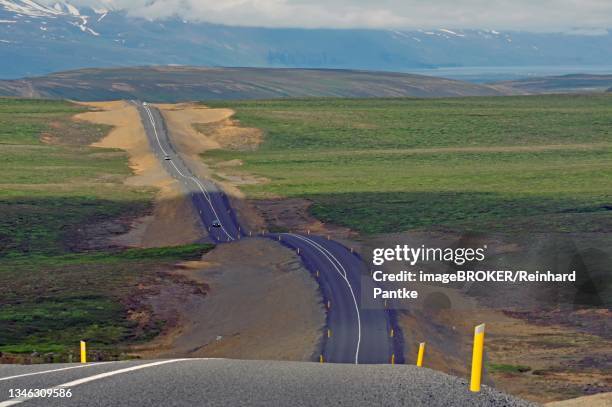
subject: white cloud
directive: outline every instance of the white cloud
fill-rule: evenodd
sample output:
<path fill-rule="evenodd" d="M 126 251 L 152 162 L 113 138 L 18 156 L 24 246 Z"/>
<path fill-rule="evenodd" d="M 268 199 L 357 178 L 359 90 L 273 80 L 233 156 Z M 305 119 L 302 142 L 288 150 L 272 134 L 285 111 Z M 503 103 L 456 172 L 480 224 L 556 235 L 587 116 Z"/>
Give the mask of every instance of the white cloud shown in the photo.
<path fill-rule="evenodd" d="M 396 29 L 423 28 L 492 28 L 509 30 L 593 32 L 598 29 L 612 27 L 612 1 L 608 0 L 416 0 L 178 0 L 74 0 L 70 2 L 77 5 L 103 5 L 118 9 L 126 9 L 132 15 L 155 19 L 168 17 L 176 15 L 189 20 L 197 20 L 230 25 L 265 26 L 271 27 L 342 28 L 354 27 Z M 57 0 L 47 0 L 44 2 L 52 4 Z"/>

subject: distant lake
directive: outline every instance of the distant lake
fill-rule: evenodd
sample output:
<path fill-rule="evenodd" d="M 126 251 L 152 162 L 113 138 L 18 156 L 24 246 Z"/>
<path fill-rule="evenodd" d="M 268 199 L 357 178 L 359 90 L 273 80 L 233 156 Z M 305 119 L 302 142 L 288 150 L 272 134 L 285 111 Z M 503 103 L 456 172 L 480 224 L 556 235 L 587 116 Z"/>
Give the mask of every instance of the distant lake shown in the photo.
<path fill-rule="evenodd" d="M 612 66 L 521 66 L 517 67 L 459 67 L 428 69 L 406 70 L 407 73 L 435 76 L 477 83 L 484 83 L 544 76 L 551 76 L 582 73 L 583 74 L 612 74 Z"/>

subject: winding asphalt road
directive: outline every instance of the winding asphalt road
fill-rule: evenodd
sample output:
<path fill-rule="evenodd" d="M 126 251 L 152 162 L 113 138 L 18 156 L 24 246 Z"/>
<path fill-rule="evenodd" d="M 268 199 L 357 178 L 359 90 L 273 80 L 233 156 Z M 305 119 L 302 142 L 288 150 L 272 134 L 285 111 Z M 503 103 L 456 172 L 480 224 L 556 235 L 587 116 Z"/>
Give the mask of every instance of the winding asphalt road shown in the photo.
<path fill-rule="evenodd" d="M 368 276 L 368 268 L 358 255 L 339 243 L 319 236 L 283 233 L 279 234 L 266 234 L 262 236 L 275 240 L 296 251 L 318 282 L 327 308 L 327 328 L 324 333 L 323 356 L 325 362 L 344 363 L 389 363 L 393 355 L 395 363 L 402 363 L 403 359 L 401 331 L 395 323 L 393 311 L 387 310 L 382 302 L 371 299 L 372 281 Z M 248 237 L 253 234 L 240 225 L 227 197 L 213 181 L 197 178 L 174 148 L 162 114 L 157 108 L 139 101 L 131 101 L 138 109 L 152 149 L 163 164 L 168 173 L 182 183 L 189 194 L 204 226 L 208 229 L 210 237 L 217 243 L 225 243 Z M 219 221 L 220 227 L 213 227 L 213 221 Z"/>
<path fill-rule="evenodd" d="M 291 234 L 267 234 L 266 238 L 274 239 L 299 252 L 303 262 L 318 280 L 325 299 L 330 301 L 328 324 L 333 333 L 324 344 L 324 355 L 327 361 L 347 363 L 324 363 L 249 361 L 198 358 L 109 362 L 81 364 L 23 365 L 0 365 L 0 407 L 21 405 L 53 407 L 58 406 L 100 407 L 176 406 L 366 406 L 411 406 L 418 407 L 473 406 L 527 407 L 535 405 L 484 386 L 479 393 L 470 392 L 466 380 L 412 365 L 387 365 L 396 337 L 389 338 L 392 315 L 379 304 L 365 300 L 370 296 L 361 294 L 371 290 L 367 267 L 361 259 L 339 243 L 318 236 Z M 210 229 L 210 237 L 218 243 L 225 243 L 248 237 L 249 233 L 240 226 L 224 193 L 210 181 L 197 179 L 172 147 L 159 110 L 133 101 L 138 106 L 151 144 L 171 175 L 181 181 L 191 196 L 205 227 Z M 214 220 L 220 220 L 221 227 L 211 227 Z M 43 394 L 65 397 L 38 397 Z M 353 363 L 370 363 L 358 367 Z"/>

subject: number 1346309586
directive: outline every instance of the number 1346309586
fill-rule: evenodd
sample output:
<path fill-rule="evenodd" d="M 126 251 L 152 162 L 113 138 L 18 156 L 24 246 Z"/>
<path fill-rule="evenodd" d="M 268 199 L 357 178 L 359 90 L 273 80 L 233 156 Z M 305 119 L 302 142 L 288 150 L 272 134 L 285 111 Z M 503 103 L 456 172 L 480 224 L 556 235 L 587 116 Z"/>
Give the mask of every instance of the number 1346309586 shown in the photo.
<path fill-rule="evenodd" d="M 19 389 L 21 388 L 13 389 L 9 389 L 9 397 L 18 399 L 23 398 L 68 398 L 72 397 L 72 390 L 69 388 L 64 388 L 58 387 L 60 388 L 36 389 Z"/>

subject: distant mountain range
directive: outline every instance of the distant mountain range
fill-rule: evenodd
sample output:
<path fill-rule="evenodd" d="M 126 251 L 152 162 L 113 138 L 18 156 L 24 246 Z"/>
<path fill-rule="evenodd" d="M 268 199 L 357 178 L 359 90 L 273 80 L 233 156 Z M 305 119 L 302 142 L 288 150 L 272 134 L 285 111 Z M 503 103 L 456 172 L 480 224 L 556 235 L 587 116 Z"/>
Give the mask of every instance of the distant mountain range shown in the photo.
<path fill-rule="evenodd" d="M 173 102 L 193 100 L 232 99 L 262 99 L 292 97 L 419 97 L 490 96 L 503 95 L 501 91 L 488 86 L 428 76 L 386 72 L 284 68 L 210 68 L 182 67 L 143 67 L 98 69 L 92 68 L 58 73 L 34 78 L 0 81 L 0 96 L 59 98 L 82 100 L 139 99 L 154 102 Z"/>
<path fill-rule="evenodd" d="M 403 31 L 399 30 L 273 29 L 226 26 L 186 21 L 176 18 L 153 21 L 129 16 L 123 11 L 100 8 L 78 8 L 63 0 L 51 7 L 29 0 L 0 0 L 0 78 L 19 78 L 78 68 L 173 64 L 203 66 L 294 67 L 357 69 L 397 71 L 434 67 L 475 66 L 592 65 L 612 65 L 612 36 L 610 32 L 604 35 L 543 34 L 523 32 L 500 32 L 493 30 L 462 30 L 448 29 Z"/>

